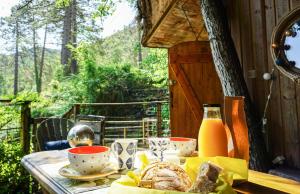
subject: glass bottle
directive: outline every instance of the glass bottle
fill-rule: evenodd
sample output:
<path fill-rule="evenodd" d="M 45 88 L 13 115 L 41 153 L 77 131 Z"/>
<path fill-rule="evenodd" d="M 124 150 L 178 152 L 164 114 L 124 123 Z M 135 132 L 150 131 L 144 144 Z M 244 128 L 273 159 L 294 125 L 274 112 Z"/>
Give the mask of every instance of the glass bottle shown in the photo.
<path fill-rule="evenodd" d="M 227 143 L 228 145 L 227 137 L 224 125 L 222 121 L 220 110 L 220 105 L 214 104 L 205 104 L 203 105 L 204 109 L 204 113 L 202 122 L 200 127 L 198 141 L 198 146 L 199 156 L 202 157 L 225 156 L 228 156 L 228 152 Z"/>

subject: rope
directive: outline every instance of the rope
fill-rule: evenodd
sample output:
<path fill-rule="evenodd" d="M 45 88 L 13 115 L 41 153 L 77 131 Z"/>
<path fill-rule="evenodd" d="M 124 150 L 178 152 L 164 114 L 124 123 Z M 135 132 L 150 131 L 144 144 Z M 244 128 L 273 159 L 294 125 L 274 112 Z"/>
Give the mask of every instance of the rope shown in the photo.
<path fill-rule="evenodd" d="M 274 83 L 274 75 L 273 77 L 274 71 L 274 67 L 271 72 L 271 80 L 269 88 L 269 94 L 268 94 L 264 109 L 262 120 L 261 119 L 262 125 L 262 133 L 265 134 L 267 133 L 267 129 L 266 127 L 267 123 L 267 119 L 266 117 L 267 111 L 269 104 L 272 94 L 272 91 Z M 266 140 L 267 150 L 269 150 L 268 135 L 265 136 Z"/>
<path fill-rule="evenodd" d="M 185 9 L 183 8 L 184 4 L 181 6 L 181 10 L 182 10 L 185 17 L 188 23 L 190 28 L 191 28 L 191 30 L 193 33 L 195 37 L 196 41 L 198 41 L 201 33 L 202 31 L 202 30 L 198 33 L 197 34 L 193 26 L 192 25 L 192 24 L 187 14 Z"/>
<path fill-rule="evenodd" d="M 267 107 L 268 108 L 272 93 L 273 83 L 274 83 L 274 79 L 271 79 L 271 82 L 269 88 L 269 92 L 266 103 L 264 108 L 263 119 L 262 117 L 263 125 L 264 126 L 267 124 L 268 123 L 264 122 L 266 118 L 267 111 Z M 274 73 L 274 67 L 271 72 L 272 77 Z M 263 130 L 264 130 L 264 128 L 263 126 Z M 264 132 L 265 132 L 265 131 L 262 131 Z"/>

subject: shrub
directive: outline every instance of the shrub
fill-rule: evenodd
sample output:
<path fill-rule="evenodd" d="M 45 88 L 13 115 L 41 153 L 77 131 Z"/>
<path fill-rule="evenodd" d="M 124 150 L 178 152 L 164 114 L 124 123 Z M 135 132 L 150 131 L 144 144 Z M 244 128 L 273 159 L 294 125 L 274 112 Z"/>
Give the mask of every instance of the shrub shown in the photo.
<path fill-rule="evenodd" d="M 0 193 L 19 193 L 23 192 L 21 187 L 27 184 L 26 180 L 22 171 L 23 171 L 22 167 L 20 163 L 21 159 L 23 155 L 22 151 L 21 146 L 20 144 L 16 142 L 12 142 L 4 141 L 1 140 L 0 145 L 0 170 L 1 168 L 0 175 Z"/>

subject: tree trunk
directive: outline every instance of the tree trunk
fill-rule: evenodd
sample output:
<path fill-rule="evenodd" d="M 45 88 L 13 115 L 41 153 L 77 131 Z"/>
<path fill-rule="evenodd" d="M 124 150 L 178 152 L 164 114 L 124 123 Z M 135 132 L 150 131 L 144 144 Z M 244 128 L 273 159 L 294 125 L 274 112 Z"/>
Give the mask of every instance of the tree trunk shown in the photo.
<path fill-rule="evenodd" d="M 142 34 L 141 29 L 138 25 L 138 40 L 139 38 L 138 47 L 138 67 L 140 67 L 142 63 L 142 59 L 143 61 L 142 56 L 142 44 L 141 46 L 142 39 Z"/>
<path fill-rule="evenodd" d="M 76 0 L 72 0 L 69 6 L 65 8 L 64 22 L 63 29 L 62 45 L 61 54 L 61 62 L 64 66 L 64 71 L 65 75 L 69 75 L 70 73 L 74 74 L 78 72 L 77 62 L 72 56 L 71 49 L 67 47 L 72 45 L 73 49 L 77 47 L 77 19 L 76 21 L 77 15 L 77 2 Z"/>
<path fill-rule="evenodd" d="M 77 19 L 76 21 L 77 15 L 77 1 L 75 0 L 73 0 L 72 7 L 71 15 L 72 17 L 72 31 L 71 29 L 72 35 L 72 44 L 73 48 L 76 48 L 77 46 Z M 78 71 L 77 62 L 76 60 L 72 55 L 71 53 L 71 72 L 72 74 L 76 74 Z"/>
<path fill-rule="evenodd" d="M 61 57 L 61 64 L 64 65 L 64 73 L 65 75 L 69 75 L 71 71 L 70 72 L 69 62 L 71 55 L 71 53 L 68 47 L 68 45 L 71 41 L 71 12 L 72 5 L 71 4 L 67 7 L 65 7 L 64 21 L 63 24 L 62 40 Z"/>
<path fill-rule="evenodd" d="M 44 66 L 44 60 L 45 56 L 46 44 L 47 36 L 48 26 L 46 23 L 44 34 L 43 46 L 42 51 L 40 65 L 39 74 L 38 81 L 38 85 L 37 92 L 40 93 L 41 93 L 42 89 L 42 78 Z"/>
<path fill-rule="evenodd" d="M 14 95 L 17 95 L 18 91 L 18 83 L 19 67 L 19 60 L 18 62 L 19 56 L 19 27 L 18 18 L 16 18 L 15 35 L 16 40 L 15 41 L 15 59 L 14 76 Z"/>
<path fill-rule="evenodd" d="M 261 129 L 262 129 L 261 121 L 258 117 L 253 106 L 243 75 L 241 67 L 228 26 L 225 9 L 221 0 L 200 0 L 201 10 L 209 36 L 210 43 L 215 67 L 221 82 L 224 95 L 227 96 L 245 96 L 245 110 L 247 118 L 247 123 L 249 131 L 250 153 L 250 168 L 261 171 L 267 171 L 269 167 L 269 163 L 268 156 Z"/>
<path fill-rule="evenodd" d="M 35 80 L 36 86 L 36 90 L 39 94 L 39 74 L 38 69 L 37 56 L 36 41 L 36 30 L 33 26 L 33 50 L 34 66 Z"/>

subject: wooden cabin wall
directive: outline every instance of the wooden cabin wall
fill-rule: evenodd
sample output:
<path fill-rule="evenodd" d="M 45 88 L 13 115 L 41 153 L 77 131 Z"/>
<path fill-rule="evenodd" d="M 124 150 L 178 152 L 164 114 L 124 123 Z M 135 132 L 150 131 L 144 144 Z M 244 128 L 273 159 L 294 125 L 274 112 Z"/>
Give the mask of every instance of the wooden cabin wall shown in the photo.
<path fill-rule="evenodd" d="M 275 68 L 275 74 L 276 78 L 274 82 L 273 91 L 267 113 L 268 122 L 267 127 L 266 138 L 271 157 L 274 158 L 277 156 L 282 155 L 286 157 L 288 165 L 295 167 L 300 168 L 300 86 L 295 83 L 282 74 L 274 67 L 269 48 L 272 31 L 274 27 L 284 15 L 294 8 L 300 5 L 300 0 L 225 0 L 229 24 L 237 52 L 241 62 L 244 74 L 252 99 L 257 107 L 259 113 L 262 118 L 266 100 L 269 92 L 269 87 L 270 81 L 265 81 L 262 77 L 264 72 L 270 72 Z"/>

